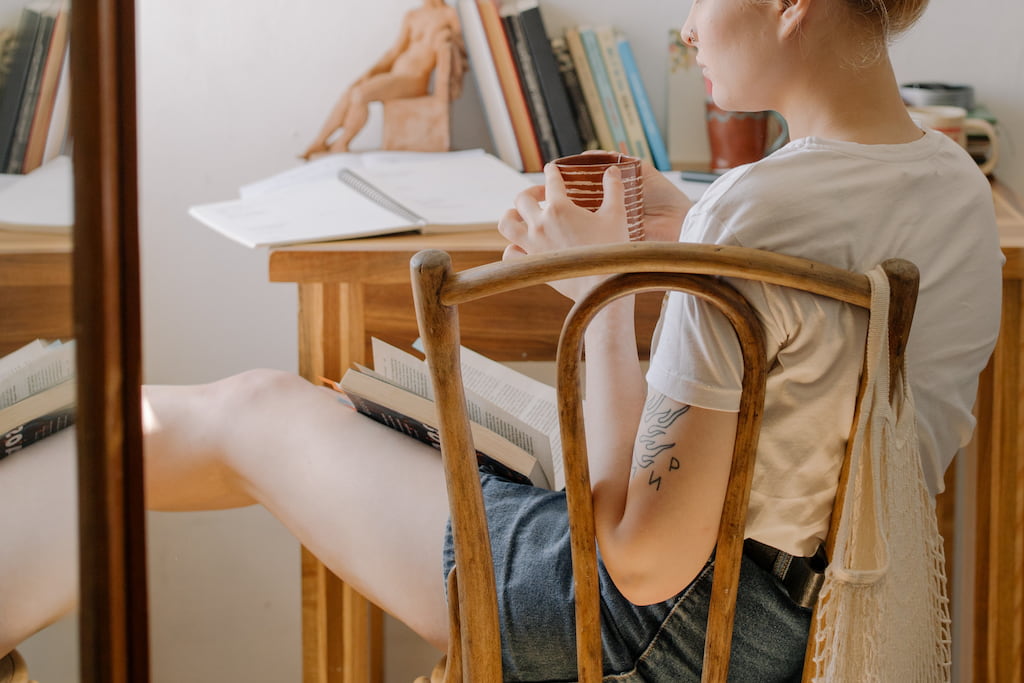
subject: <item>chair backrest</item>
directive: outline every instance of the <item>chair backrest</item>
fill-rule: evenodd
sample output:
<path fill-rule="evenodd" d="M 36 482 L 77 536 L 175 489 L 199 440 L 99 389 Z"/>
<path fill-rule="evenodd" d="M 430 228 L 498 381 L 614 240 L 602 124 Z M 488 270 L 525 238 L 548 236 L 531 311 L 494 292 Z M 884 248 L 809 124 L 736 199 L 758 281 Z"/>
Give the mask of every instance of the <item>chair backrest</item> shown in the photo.
<path fill-rule="evenodd" d="M 640 242 L 627 244 L 575 248 L 454 273 L 448 253 L 432 250 L 418 253 L 411 264 L 418 320 L 434 385 L 455 546 L 457 577 L 449 577 L 452 624 L 446 680 L 501 681 L 501 669 L 496 589 L 484 509 L 461 377 L 458 306 L 490 295 L 560 279 L 597 274 L 615 274 L 573 307 L 564 323 L 557 353 L 557 384 L 576 597 L 577 650 L 580 682 L 600 681 L 602 673 L 595 530 L 582 415 L 580 369 L 584 329 L 599 309 L 615 298 L 650 290 L 676 290 L 691 293 L 718 307 L 731 322 L 740 341 L 744 362 L 743 388 L 730 476 L 719 530 L 702 676 L 703 681 L 726 681 L 746 517 L 765 390 L 766 372 L 763 333 L 754 309 L 721 276 L 756 280 L 811 292 L 865 308 L 871 306 L 868 277 L 807 260 L 746 248 L 709 245 Z M 884 263 L 891 284 L 890 329 L 890 370 L 894 375 L 901 368 L 917 293 L 917 269 L 907 261 L 895 260 Z"/>

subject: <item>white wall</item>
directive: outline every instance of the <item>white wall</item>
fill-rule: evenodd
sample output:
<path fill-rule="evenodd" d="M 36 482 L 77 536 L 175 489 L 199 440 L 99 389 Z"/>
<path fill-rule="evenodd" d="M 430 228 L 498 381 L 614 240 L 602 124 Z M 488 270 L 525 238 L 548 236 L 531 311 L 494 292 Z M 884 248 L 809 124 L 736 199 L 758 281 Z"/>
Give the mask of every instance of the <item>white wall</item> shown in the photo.
<path fill-rule="evenodd" d="M 343 87 L 383 51 L 395 35 L 397 18 L 418 0 L 250 0 L 243 2 L 196 0 L 138 0 L 141 203 L 145 362 L 148 383 L 204 382 L 254 366 L 296 369 L 296 294 L 292 285 L 268 284 L 266 253 L 241 248 L 189 219 L 188 205 L 233 197 L 239 185 L 292 167 Z M 298 547 L 278 523 L 259 509 L 233 512 L 150 516 L 154 681 L 245 681 L 255 683 L 299 680 Z M 920 25 L 893 49 L 900 81 L 939 80 L 974 84 L 979 98 L 1001 119 L 1005 154 L 997 174 L 1024 192 L 1024 45 L 1017 34 L 1024 23 L 1024 5 L 1018 0 L 973 0 L 969 3 L 936 2 Z M 541 0 L 551 30 L 573 23 L 615 23 L 631 37 L 655 110 L 664 121 L 664 28 L 681 23 L 690 3 L 649 0 Z M 58 683 L 76 681 L 72 627 L 67 622 L 38 636 L 24 648 L 38 679 Z M 456 143 L 463 147 L 487 144 L 475 91 L 470 87 L 457 107 Z M 412 672 L 425 673 L 435 655 L 418 649 L 411 669 L 390 668 L 388 680 L 410 680 Z M 14 15 L 22 0 L 0 0 L 0 21 Z M 392 652 L 413 648 L 404 639 Z"/>

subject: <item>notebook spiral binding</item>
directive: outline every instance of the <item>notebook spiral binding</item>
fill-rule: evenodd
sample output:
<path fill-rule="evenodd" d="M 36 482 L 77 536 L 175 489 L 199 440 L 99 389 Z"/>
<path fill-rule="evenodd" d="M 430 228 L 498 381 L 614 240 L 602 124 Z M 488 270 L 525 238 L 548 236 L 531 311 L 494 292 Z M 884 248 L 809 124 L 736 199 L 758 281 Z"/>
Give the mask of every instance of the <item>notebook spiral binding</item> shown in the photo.
<path fill-rule="evenodd" d="M 421 216 L 407 208 L 349 169 L 343 169 L 338 173 L 339 180 L 359 192 L 366 197 L 384 208 L 417 225 L 426 225 L 427 221 Z"/>

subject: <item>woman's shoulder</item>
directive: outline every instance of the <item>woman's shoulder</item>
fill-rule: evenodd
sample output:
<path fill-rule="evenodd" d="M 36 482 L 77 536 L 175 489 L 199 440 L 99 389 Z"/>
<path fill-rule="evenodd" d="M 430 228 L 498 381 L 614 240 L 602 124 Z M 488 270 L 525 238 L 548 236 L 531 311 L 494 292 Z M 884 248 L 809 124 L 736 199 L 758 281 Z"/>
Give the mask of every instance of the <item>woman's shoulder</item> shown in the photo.
<path fill-rule="evenodd" d="M 916 232 L 939 230 L 948 221 L 944 207 L 952 200 L 971 206 L 992 201 L 985 180 L 964 150 L 943 135 L 930 131 L 915 142 L 898 145 L 866 145 L 813 138 L 797 139 L 763 160 L 728 171 L 710 187 L 693 209 L 684 229 L 684 239 L 717 243 L 730 243 L 813 257 L 846 253 L 849 267 L 855 265 L 854 254 L 863 251 L 863 241 L 884 235 L 886 242 L 905 230 Z"/>

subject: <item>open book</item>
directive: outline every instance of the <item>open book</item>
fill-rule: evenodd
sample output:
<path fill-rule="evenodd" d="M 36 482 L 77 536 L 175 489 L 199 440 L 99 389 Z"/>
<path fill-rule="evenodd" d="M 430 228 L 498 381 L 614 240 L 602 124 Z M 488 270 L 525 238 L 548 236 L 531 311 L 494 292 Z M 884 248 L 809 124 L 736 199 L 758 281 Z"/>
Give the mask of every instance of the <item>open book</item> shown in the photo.
<path fill-rule="evenodd" d="M 467 402 L 474 442 L 478 455 L 505 470 L 512 478 L 555 490 L 564 488 L 560 436 L 558 431 L 557 406 L 554 388 L 463 347 L 461 354 Z M 356 365 L 335 386 L 346 394 L 356 410 L 386 425 L 438 448 L 437 422 L 430 377 L 425 361 L 378 339 L 373 339 L 374 370 Z"/>
<path fill-rule="evenodd" d="M 75 416 L 76 390 L 74 359 L 74 342 L 63 344 L 59 342 L 48 343 L 37 340 L 0 359 L 0 459 L 9 455 L 73 424 Z"/>
<path fill-rule="evenodd" d="M 515 196 L 532 184 L 526 177 L 489 154 L 476 150 L 459 152 L 394 156 L 383 153 L 370 155 L 340 154 L 327 157 L 272 178 L 245 187 L 239 199 L 190 207 L 190 215 L 218 232 L 250 248 L 362 237 L 410 231 L 443 232 L 491 228 L 514 203 Z"/>

